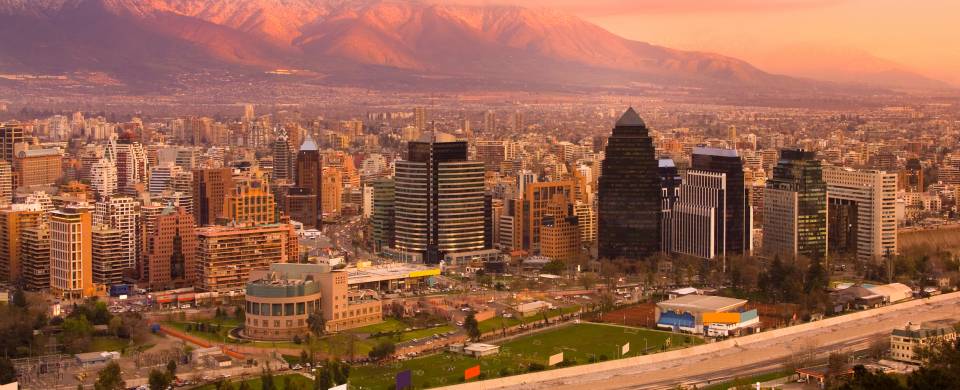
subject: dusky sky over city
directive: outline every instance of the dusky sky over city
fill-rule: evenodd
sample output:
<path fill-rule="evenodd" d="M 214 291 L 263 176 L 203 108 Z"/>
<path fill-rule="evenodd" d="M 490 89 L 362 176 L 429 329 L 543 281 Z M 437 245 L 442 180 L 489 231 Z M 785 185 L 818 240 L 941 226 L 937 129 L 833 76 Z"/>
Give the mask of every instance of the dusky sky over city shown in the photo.
<path fill-rule="evenodd" d="M 893 69 L 912 72 L 956 85 L 960 84 L 960 47 L 955 44 L 960 38 L 960 29 L 956 24 L 956 15 L 960 14 L 960 2 L 945 0 L 902 1 L 898 0 L 600 0 L 586 2 L 575 0 L 464 0 L 471 4 L 515 4 L 537 7 L 547 7 L 573 13 L 624 37 L 680 49 L 710 51 L 743 59 L 767 71 L 786 74 L 843 80 L 850 73 L 887 71 Z"/>

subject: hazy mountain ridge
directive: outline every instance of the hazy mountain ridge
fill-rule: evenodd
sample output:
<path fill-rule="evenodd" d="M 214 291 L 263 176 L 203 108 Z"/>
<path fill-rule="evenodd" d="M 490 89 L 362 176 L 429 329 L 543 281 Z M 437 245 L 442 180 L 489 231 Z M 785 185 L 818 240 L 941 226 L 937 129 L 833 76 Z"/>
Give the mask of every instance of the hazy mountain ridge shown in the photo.
<path fill-rule="evenodd" d="M 0 0 L 0 34 L 11 37 L 0 44 L 0 70 L 77 71 L 103 71 L 129 81 L 167 80 L 176 72 L 210 68 L 259 72 L 276 68 L 296 68 L 324 73 L 329 81 L 344 79 L 363 84 L 363 78 L 408 77 L 411 84 L 424 75 L 474 79 L 534 80 L 540 83 L 600 85 L 635 82 L 706 87 L 721 85 L 773 88 L 798 86 L 805 82 L 766 73 L 741 60 L 715 54 L 683 51 L 625 39 L 579 18 L 550 10 L 505 6 L 462 6 L 386 0 L 257 0 L 241 1 L 185 0 Z M 363 70 L 349 64 L 367 66 Z"/>

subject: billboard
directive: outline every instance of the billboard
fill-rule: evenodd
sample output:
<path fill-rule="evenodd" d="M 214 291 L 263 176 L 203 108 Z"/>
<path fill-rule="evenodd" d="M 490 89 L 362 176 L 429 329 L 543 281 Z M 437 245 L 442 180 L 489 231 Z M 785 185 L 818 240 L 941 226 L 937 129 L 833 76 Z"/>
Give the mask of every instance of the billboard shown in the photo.
<path fill-rule="evenodd" d="M 396 373 L 396 379 L 395 386 L 396 390 L 403 390 L 412 388 L 412 370 L 406 370 Z"/>
<path fill-rule="evenodd" d="M 564 356 L 563 352 L 561 352 L 550 356 L 548 362 L 548 366 L 552 366 L 560 363 L 564 360 Z"/>
<path fill-rule="evenodd" d="M 480 365 L 476 365 L 465 370 L 464 373 L 464 379 L 467 380 L 477 377 L 480 375 Z"/>

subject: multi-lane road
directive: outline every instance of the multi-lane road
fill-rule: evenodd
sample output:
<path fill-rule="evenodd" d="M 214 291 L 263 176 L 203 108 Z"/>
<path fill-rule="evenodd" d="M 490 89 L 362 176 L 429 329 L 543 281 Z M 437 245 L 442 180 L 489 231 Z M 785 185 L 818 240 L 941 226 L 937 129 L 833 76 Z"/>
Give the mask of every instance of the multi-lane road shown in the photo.
<path fill-rule="evenodd" d="M 701 384 L 778 369 L 784 363 L 800 356 L 816 355 L 821 358 L 830 352 L 842 350 L 848 352 L 866 349 L 872 340 L 888 336 L 892 329 L 904 326 L 909 320 L 915 323 L 947 319 L 960 320 L 960 293 L 953 293 L 924 300 L 908 302 L 867 311 L 725 341 L 676 351 L 591 365 L 580 366 L 466 384 L 450 387 L 458 389 L 582 389 L 596 390 L 617 389 L 651 389 L 670 388 L 680 384 Z"/>

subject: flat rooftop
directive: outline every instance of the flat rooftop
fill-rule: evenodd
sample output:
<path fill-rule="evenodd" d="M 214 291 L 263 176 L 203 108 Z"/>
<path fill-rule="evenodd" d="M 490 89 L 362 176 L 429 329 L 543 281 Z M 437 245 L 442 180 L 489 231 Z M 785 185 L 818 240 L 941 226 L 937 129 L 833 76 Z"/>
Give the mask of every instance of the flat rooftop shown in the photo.
<path fill-rule="evenodd" d="M 348 267 L 344 269 L 348 274 L 348 284 L 359 284 L 391 280 L 439 275 L 440 271 L 439 267 L 407 263 L 388 263 L 390 264 L 376 265 L 361 268 L 353 267 Z"/>
<path fill-rule="evenodd" d="M 734 309 L 746 304 L 747 300 L 742 299 L 717 296 L 699 295 L 688 295 L 665 301 L 657 303 L 658 307 L 671 310 L 679 310 L 691 312 L 720 312 Z"/>

